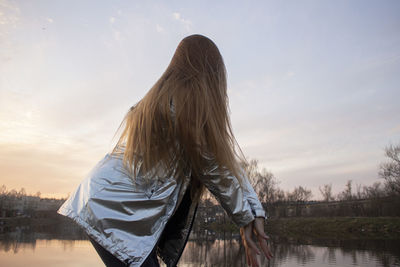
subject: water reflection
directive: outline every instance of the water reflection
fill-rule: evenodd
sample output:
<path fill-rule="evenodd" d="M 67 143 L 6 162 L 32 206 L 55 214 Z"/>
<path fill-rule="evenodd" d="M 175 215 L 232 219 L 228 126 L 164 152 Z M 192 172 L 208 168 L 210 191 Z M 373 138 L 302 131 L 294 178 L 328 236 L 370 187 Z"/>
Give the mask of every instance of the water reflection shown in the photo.
<path fill-rule="evenodd" d="M 0 260 L 1 266 L 86 266 L 103 266 L 102 262 L 80 228 L 69 225 L 56 225 L 52 226 L 23 226 L 10 229 L 2 229 L 0 236 Z M 363 240 L 301 239 L 273 237 L 270 245 L 275 257 L 269 262 L 262 257 L 258 258 L 262 266 L 382 266 L 400 266 L 400 240 Z M 208 233 L 204 236 L 198 237 L 191 237 L 182 256 L 179 266 L 226 266 L 233 267 L 245 265 L 244 249 L 237 235 L 217 235 L 213 233 Z"/>
<path fill-rule="evenodd" d="M 25 250 L 30 248 L 34 250 L 35 249 L 37 240 L 50 240 L 54 239 L 61 240 L 65 240 L 65 244 L 74 244 L 73 240 L 85 240 L 86 237 L 82 229 L 67 221 L 68 222 L 61 222 L 57 224 L 43 224 L 27 225 L 12 227 L 0 227 L 0 251 L 18 253 L 20 249 Z"/>
<path fill-rule="evenodd" d="M 103 264 L 99 257 L 95 253 L 89 241 L 83 240 L 81 241 L 77 240 L 36 240 L 33 247 L 31 243 L 21 243 L 18 250 L 15 254 L 13 250 L 9 250 L 8 252 L 0 251 L 0 266 L 27 267 L 25 266 L 35 267 L 58 266 L 56 267 L 99 266 L 103 266 Z"/>
<path fill-rule="evenodd" d="M 187 264 L 187 266 L 203 266 L 245 266 L 245 259 L 243 255 L 244 248 L 239 241 L 234 239 L 226 240 L 200 241 L 189 241 L 182 256 L 181 261 Z"/>
<path fill-rule="evenodd" d="M 400 266 L 400 241 L 386 240 L 349 240 L 345 241 L 337 240 L 291 240 L 275 237 L 270 245 L 275 257 L 269 262 L 263 257 L 259 257 L 259 263 L 263 266 L 351 266 Z M 182 257 L 183 262 L 188 266 L 245 266 L 244 248 L 238 240 L 216 240 L 206 242 L 190 241 Z"/>

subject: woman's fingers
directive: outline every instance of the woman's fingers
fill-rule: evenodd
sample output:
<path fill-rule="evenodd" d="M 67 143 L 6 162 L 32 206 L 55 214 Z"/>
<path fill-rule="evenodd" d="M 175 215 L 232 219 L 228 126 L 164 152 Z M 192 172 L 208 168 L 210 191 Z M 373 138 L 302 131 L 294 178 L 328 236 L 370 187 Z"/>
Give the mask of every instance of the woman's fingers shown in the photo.
<path fill-rule="evenodd" d="M 249 249 L 246 249 L 246 259 L 248 266 L 254 267 L 258 267 L 258 264 L 257 259 L 255 254 L 251 248 L 247 248 Z"/>
<path fill-rule="evenodd" d="M 252 258 L 251 265 L 250 266 L 254 267 L 258 267 L 257 261 L 255 255 L 253 254 L 251 258 Z"/>
<path fill-rule="evenodd" d="M 267 240 L 270 238 L 265 234 L 264 229 L 264 218 L 256 218 L 254 222 L 254 229 L 260 245 L 261 249 L 266 257 L 268 258 L 266 259 L 271 259 L 273 256 L 270 250 L 266 241 Z"/>
<path fill-rule="evenodd" d="M 265 239 L 269 239 L 269 237 L 265 234 L 264 229 L 264 218 L 256 218 L 254 222 L 254 226 L 255 230 L 257 236 L 260 236 Z"/>
<path fill-rule="evenodd" d="M 264 218 L 256 218 L 253 222 L 245 226 L 240 229 L 240 233 L 245 247 L 246 259 L 247 264 L 252 267 L 259 267 L 258 262 L 256 254 L 261 255 L 260 249 L 269 261 L 273 256 L 268 246 L 267 241 L 269 238 L 264 231 Z M 255 241 L 253 241 L 253 231 L 256 236 L 259 244 L 259 248 Z"/>
<path fill-rule="evenodd" d="M 261 249 L 266 257 L 267 257 L 268 260 L 272 258 L 273 256 L 269 248 L 265 239 L 261 238 L 260 237 L 259 241 Z"/>
<path fill-rule="evenodd" d="M 247 239 L 246 241 L 245 227 L 241 227 L 243 228 L 240 228 L 240 233 L 243 243 L 245 249 L 246 261 L 247 265 L 253 267 L 253 264 L 251 254 L 251 250 L 249 246 Z"/>
<path fill-rule="evenodd" d="M 253 227 L 251 223 L 250 225 L 246 226 L 245 225 L 244 232 L 245 240 L 248 246 L 252 249 L 258 254 L 260 254 L 260 252 L 256 244 L 252 239 L 252 233 Z"/>
<path fill-rule="evenodd" d="M 250 261 L 248 249 L 246 247 L 245 249 L 246 261 L 247 265 L 250 265 Z"/>

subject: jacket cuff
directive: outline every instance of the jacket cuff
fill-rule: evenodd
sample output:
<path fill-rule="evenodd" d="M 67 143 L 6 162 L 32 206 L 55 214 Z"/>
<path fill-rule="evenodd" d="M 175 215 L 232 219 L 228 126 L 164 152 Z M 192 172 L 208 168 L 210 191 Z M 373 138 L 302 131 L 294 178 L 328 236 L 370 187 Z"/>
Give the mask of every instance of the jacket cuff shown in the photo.
<path fill-rule="evenodd" d="M 254 209 L 255 210 L 252 210 L 255 218 L 256 217 L 265 217 L 263 218 L 267 219 L 266 212 L 262 209 Z"/>
<path fill-rule="evenodd" d="M 245 226 L 252 222 L 255 218 L 253 214 L 250 212 L 246 212 L 245 214 L 241 215 L 234 215 L 232 218 L 232 219 L 239 228 L 240 226 L 240 228 Z"/>

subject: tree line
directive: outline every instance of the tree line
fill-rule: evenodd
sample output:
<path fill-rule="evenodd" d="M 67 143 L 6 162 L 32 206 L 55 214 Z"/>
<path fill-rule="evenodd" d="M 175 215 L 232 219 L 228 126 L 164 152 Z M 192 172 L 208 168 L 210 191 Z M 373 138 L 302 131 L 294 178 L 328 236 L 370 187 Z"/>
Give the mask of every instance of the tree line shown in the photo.
<path fill-rule="evenodd" d="M 400 196 L 400 144 L 396 145 L 389 145 L 384 149 L 386 161 L 380 164 L 379 169 L 378 176 L 382 179 L 369 186 L 358 184 L 354 185 L 352 180 L 348 180 L 345 186 L 344 190 L 335 195 L 332 191 L 332 184 L 325 184 L 319 187 L 320 192 L 324 201 L 349 200 L 376 198 L 395 195 Z M 291 191 L 285 191 L 279 187 L 279 182 L 276 178 L 273 173 L 264 168 L 260 169 L 257 160 L 253 159 L 249 161 L 241 163 L 252 185 L 259 197 L 261 202 L 267 203 L 286 202 L 303 202 L 310 201 L 313 196 L 312 191 L 302 186 L 297 186 Z M 4 184 L 0 188 L 0 203 L 6 199 L 17 199 L 25 196 L 36 197 L 40 198 L 41 194 L 39 191 L 31 195 L 26 193 L 26 189 L 22 188 L 18 191 L 14 189 L 8 190 Z M 208 201 L 210 194 L 206 194 L 202 201 Z"/>
<path fill-rule="evenodd" d="M 369 186 L 358 184 L 354 185 L 352 180 L 348 180 L 345 186 L 344 190 L 335 195 L 332 191 L 332 184 L 325 184 L 319 187 L 320 192 L 324 201 L 344 201 L 362 199 L 380 198 L 390 196 L 400 196 L 400 144 L 398 145 L 389 145 L 384 149 L 386 161 L 380 164 L 378 175 L 382 180 L 375 183 Z M 254 188 L 259 197 L 261 202 L 266 203 L 293 202 L 303 202 L 310 201 L 313 196 L 312 191 L 302 186 L 297 186 L 291 191 L 285 191 L 279 187 L 279 182 L 272 172 L 268 171 L 264 168 L 260 170 L 258 165 L 258 161 L 253 159 L 247 162 L 242 162 L 242 166 L 246 172 L 250 182 Z"/>

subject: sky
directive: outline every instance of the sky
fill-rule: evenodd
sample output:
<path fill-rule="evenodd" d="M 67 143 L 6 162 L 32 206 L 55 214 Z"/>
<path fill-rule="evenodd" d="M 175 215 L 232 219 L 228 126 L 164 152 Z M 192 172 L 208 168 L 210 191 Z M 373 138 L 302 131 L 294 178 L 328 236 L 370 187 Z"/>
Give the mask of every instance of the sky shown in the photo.
<path fill-rule="evenodd" d="M 332 184 L 334 194 L 342 191 L 347 181 L 352 180 L 354 184 L 370 185 L 381 180 L 378 175 L 379 164 L 385 161 L 384 147 L 400 142 L 400 1 L 139 1 L 16 1 L 0 0 L 0 183 L 11 189 L 25 188 L 29 195 L 40 191 L 44 197 L 67 197 L 115 143 L 115 133 L 128 109 L 141 99 L 166 69 L 180 40 L 191 34 L 202 34 L 213 40 L 221 51 L 228 73 L 228 92 L 233 131 L 247 159 L 257 159 L 260 167 L 273 173 L 282 189 L 290 190 L 299 185 L 312 190 L 316 199 L 320 197 L 318 186 Z"/>

